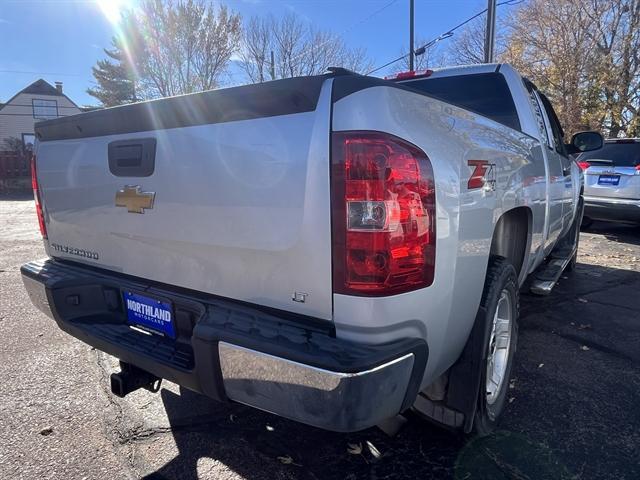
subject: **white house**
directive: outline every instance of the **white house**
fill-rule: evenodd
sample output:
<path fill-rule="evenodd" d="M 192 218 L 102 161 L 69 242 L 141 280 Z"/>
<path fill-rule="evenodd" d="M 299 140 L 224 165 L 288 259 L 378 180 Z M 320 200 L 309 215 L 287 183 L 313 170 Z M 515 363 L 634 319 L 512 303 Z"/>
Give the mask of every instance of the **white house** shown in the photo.
<path fill-rule="evenodd" d="M 81 113 L 81 109 L 63 93 L 62 82 L 55 82 L 55 87 L 42 79 L 39 79 L 19 92 L 5 103 L 0 105 L 0 152 L 15 149 L 16 139 L 22 141 L 22 148 L 32 146 L 34 141 L 34 124 L 38 121 Z"/>

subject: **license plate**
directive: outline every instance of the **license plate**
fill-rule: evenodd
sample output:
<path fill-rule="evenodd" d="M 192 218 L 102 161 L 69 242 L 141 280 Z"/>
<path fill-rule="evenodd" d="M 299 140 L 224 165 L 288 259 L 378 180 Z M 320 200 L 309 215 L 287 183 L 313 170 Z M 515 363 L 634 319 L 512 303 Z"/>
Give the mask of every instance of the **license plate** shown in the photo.
<path fill-rule="evenodd" d="M 165 301 L 131 292 L 124 291 L 124 300 L 128 322 L 147 331 L 172 338 L 175 338 L 175 333 L 172 315 L 172 307 L 170 302 Z"/>
<path fill-rule="evenodd" d="M 619 175 L 600 175 L 598 180 L 598 184 L 601 185 L 608 185 L 617 186 L 619 185 L 620 177 Z"/>

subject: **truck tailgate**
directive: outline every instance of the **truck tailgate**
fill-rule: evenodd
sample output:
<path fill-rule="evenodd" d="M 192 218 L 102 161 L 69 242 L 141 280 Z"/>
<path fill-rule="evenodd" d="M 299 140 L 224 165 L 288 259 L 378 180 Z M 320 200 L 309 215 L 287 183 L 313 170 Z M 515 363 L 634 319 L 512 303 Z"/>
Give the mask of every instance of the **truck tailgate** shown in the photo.
<path fill-rule="evenodd" d="M 331 244 L 329 176 L 330 96 L 331 82 L 317 76 L 215 91 L 104 110 L 38 124 L 37 169 L 48 234 L 48 253 L 52 256 L 72 260 L 150 280 L 324 319 L 331 319 Z M 135 157 L 147 139 L 155 140 L 155 159 L 151 175 L 142 169 L 109 168 L 109 146 L 128 144 Z M 152 206 L 134 214 L 128 205 L 143 198 L 145 193 L 154 195 Z M 116 193 L 130 195 L 117 207 Z"/>

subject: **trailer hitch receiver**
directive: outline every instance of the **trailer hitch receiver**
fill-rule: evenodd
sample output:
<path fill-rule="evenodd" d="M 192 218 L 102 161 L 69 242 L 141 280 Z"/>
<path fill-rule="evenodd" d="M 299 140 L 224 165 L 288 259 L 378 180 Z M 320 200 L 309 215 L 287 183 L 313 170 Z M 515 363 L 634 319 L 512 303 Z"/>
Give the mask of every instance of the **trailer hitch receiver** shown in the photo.
<path fill-rule="evenodd" d="M 134 391 L 143 388 L 153 393 L 159 392 L 162 380 L 154 375 L 133 365 L 120 361 L 120 372 L 111 374 L 110 379 L 111 390 L 113 394 L 121 398 Z"/>

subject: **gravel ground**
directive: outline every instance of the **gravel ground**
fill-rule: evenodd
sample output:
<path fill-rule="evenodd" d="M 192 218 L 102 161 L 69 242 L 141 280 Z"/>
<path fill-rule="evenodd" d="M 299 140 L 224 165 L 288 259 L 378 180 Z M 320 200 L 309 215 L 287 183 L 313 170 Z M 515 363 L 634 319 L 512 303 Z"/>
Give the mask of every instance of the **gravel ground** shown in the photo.
<path fill-rule="evenodd" d="M 640 287 L 640 228 L 599 224 L 582 234 L 577 271 L 564 279 L 548 298 L 523 295 L 517 363 L 510 385 L 508 410 L 499 431 L 491 437 L 471 442 L 418 421 L 411 422 L 393 439 L 374 429 L 354 434 L 332 434 L 237 405 L 221 405 L 167 383 L 160 393 L 137 392 L 122 400 L 109 395 L 107 377 L 116 367 L 115 360 L 60 332 L 53 322 L 30 306 L 18 272 L 22 263 L 44 256 L 32 200 L 0 200 L 0 459 L 0 478 L 54 478 L 77 479 L 123 478 L 240 479 L 410 478 L 503 479 L 640 479 L 639 451 L 640 441 L 640 308 L 637 298 Z"/>

